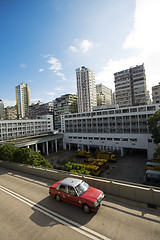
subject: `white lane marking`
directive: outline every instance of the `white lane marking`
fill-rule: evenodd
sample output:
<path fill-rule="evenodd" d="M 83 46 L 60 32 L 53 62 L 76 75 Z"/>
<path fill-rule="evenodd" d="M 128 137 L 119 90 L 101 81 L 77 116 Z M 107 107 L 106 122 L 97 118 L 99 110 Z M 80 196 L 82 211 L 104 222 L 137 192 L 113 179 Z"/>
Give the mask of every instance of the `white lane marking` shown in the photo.
<path fill-rule="evenodd" d="M 105 236 L 86 227 L 82 226 L 81 225 L 77 223 L 72 221 L 72 220 L 66 218 L 61 215 L 50 210 L 28 199 L 6 188 L 1 185 L 0 184 L 0 189 L 10 195 L 21 201 L 26 204 L 35 209 L 46 215 L 60 223 L 65 225 L 82 234 L 94 240 L 102 239 L 105 240 L 111 240 Z M 94 237 L 97 236 L 98 238 Z M 70 226 L 73 225 L 75 226 Z M 89 233 L 86 233 L 87 232 Z M 91 235 L 92 234 L 94 235 Z"/>

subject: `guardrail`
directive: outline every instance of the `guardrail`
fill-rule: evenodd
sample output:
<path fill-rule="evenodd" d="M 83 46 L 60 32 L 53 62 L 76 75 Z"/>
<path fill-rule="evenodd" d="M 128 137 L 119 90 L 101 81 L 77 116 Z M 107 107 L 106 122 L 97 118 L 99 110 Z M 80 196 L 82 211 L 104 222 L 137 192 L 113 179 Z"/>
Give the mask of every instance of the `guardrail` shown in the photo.
<path fill-rule="evenodd" d="M 53 170 L 37 167 L 32 166 L 24 164 L 13 163 L 5 161 L 0 161 L 0 167 L 11 169 L 42 177 L 50 179 L 57 180 L 63 179 L 67 177 L 74 177 L 82 179 L 90 185 L 94 187 L 98 188 L 105 192 L 107 194 L 113 195 L 131 200 L 148 204 L 148 205 L 159 206 L 160 208 L 160 188 L 153 187 L 149 186 L 124 182 L 111 179 L 106 179 L 88 176 L 86 175 L 81 175 L 63 171 L 59 170 Z"/>

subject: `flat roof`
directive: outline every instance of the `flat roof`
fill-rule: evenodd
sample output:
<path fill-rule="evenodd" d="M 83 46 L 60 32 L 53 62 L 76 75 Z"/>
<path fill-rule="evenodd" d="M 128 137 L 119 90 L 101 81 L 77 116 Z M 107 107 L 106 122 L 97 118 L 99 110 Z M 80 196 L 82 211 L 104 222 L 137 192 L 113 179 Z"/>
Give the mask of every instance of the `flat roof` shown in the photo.
<path fill-rule="evenodd" d="M 52 135 L 50 134 L 46 134 L 44 135 L 30 136 L 22 138 L 13 139 L 5 141 L 2 143 L 6 143 L 17 146 L 18 147 L 25 147 L 31 145 L 45 142 L 54 140 L 61 139 L 63 138 L 63 134 L 52 134 Z"/>
<path fill-rule="evenodd" d="M 71 178 L 66 178 L 62 180 L 61 183 L 62 184 L 69 186 L 75 187 L 81 183 L 83 181 L 81 179 Z"/>

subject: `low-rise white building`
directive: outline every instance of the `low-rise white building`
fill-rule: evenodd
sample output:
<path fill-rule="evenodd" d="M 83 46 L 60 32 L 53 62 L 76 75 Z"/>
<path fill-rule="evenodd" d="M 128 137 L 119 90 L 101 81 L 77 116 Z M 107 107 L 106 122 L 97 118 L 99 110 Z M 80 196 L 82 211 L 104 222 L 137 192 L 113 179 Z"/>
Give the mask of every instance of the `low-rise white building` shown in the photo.
<path fill-rule="evenodd" d="M 8 140 L 9 139 L 20 138 L 24 137 L 33 136 L 46 133 L 53 132 L 53 116 L 49 115 L 44 115 L 46 116 L 42 116 L 41 119 L 37 119 L 21 120 L 4 120 L 0 121 L 0 141 Z"/>
<path fill-rule="evenodd" d="M 146 150 L 148 159 L 152 159 L 153 155 L 156 146 L 153 141 L 147 122 L 149 116 L 154 114 L 160 108 L 160 104 L 155 104 L 151 105 L 145 105 L 104 110 L 100 110 L 89 112 L 78 113 L 61 116 L 61 128 L 64 135 L 64 148 L 70 148 L 75 145 L 77 148 L 82 149 L 90 150 L 91 147 L 107 150 L 114 150 L 116 149 L 121 151 L 121 156 L 123 156 L 127 150 L 136 149 L 141 149 Z"/>

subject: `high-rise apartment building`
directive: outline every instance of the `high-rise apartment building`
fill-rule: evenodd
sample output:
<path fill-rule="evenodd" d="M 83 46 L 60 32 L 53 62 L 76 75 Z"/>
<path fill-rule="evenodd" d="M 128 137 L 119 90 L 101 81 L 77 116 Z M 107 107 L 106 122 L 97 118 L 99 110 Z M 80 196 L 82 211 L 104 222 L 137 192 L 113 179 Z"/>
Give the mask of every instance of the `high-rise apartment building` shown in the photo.
<path fill-rule="evenodd" d="M 78 112 L 81 112 L 92 111 L 93 106 L 96 106 L 97 104 L 96 95 L 95 76 L 94 72 L 84 66 L 80 67 L 82 68 L 77 68 L 76 71 L 77 86 L 78 104 Z"/>
<path fill-rule="evenodd" d="M 60 97 L 55 99 L 54 102 L 54 118 L 55 130 L 60 130 L 61 128 L 61 115 L 69 114 L 72 113 L 76 113 L 77 111 L 77 95 L 75 94 L 65 94 L 67 95 L 63 95 Z"/>
<path fill-rule="evenodd" d="M 96 86 L 97 102 L 97 106 L 106 105 L 111 105 L 112 103 L 112 90 L 105 86 L 101 84 L 97 84 Z"/>
<path fill-rule="evenodd" d="M 160 103 L 160 82 L 159 84 L 152 87 L 152 99 L 153 103 L 154 103 L 157 104 L 155 103 Z"/>
<path fill-rule="evenodd" d="M 0 120 L 2 117 L 4 108 L 4 104 L 2 100 L 0 98 Z"/>
<path fill-rule="evenodd" d="M 30 103 L 30 90 L 28 84 L 22 83 L 20 85 L 16 86 L 16 97 L 17 113 L 18 119 L 23 119 L 28 117 L 28 110 Z"/>
<path fill-rule="evenodd" d="M 6 120 L 16 120 L 17 118 L 17 106 L 6 106 L 8 107 L 4 108 L 3 113 L 3 119 Z"/>
<path fill-rule="evenodd" d="M 140 65 L 135 66 L 137 67 L 132 67 L 128 69 L 118 72 L 114 74 L 115 84 L 115 90 L 116 104 L 118 104 L 122 107 L 129 106 L 143 105 L 147 104 L 147 97 L 146 78 L 144 64 Z"/>

